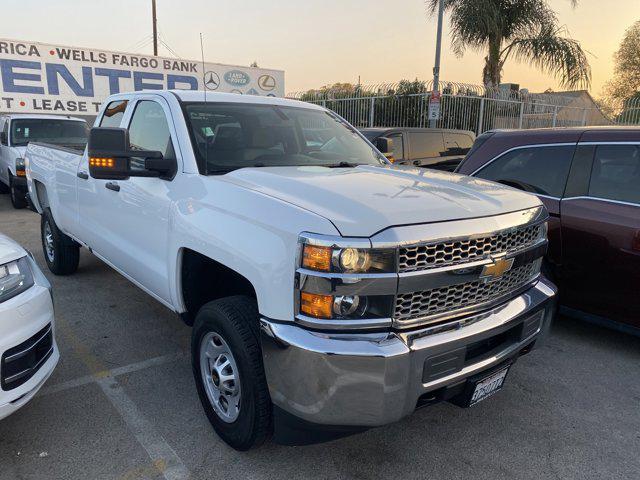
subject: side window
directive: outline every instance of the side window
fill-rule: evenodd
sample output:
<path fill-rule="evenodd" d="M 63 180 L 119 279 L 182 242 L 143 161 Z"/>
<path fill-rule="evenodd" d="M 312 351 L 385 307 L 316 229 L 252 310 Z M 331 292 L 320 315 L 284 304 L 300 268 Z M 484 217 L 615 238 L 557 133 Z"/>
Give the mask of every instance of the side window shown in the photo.
<path fill-rule="evenodd" d="M 409 132 L 408 135 L 409 141 L 411 148 L 411 160 L 415 159 L 439 157 L 444 154 L 444 147 L 443 134 L 439 132 L 431 132 L 421 131 L 419 132 Z"/>
<path fill-rule="evenodd" d="M 622 201 L 640 204 L 640 145 L 600 145 L 596 149 L 589 187 L 589 196 L 606 199 Z"/>
<path fill-rule="evenodd" d="M 392 147 L 393 159 L 397 162 L 405 160 L 404 146 L 403 142 L 403 138 L 402 134 L 394 134 L 386 136 L 391 139 L 393 143 Z"/>
<path fill-rule="evenodd" d="M 3 145 L 8 145 L 9 131 L 9 119 L 5 120 L 2 128 L 3 136 L 3 141 L 4 139 Z"/>
<path fill-rule="evenodd" d="M 122 118 L 123 118 L 128 102 L 126 99 L 121 101 L 116 101 L 109 103 L 100 122 L 100 127 L 120 127 Z"/>
<path fill-rule="evenodd" d="M 469 151 L 473 144 L 473 140 L 471 136 L 466 134 L 458 133 L 445 133 L 445 144 L 447 152 L 447 155 L 466 155 Z"/>
<path fill-rule="evenodd" d="M 505 154 L 494 161 L 481 170 L 476 176 L 481 178 L 498 182 L 538 194 L 562 198 L 568 175 L 575 146 L 550 146 L 548 147 L 534 147 L 518 149 Z"/>
<path fill-rule="evenodd" d="M 132 150 L 143 150 L 160 151 L 165 158 L 176 158 L 171 139 L 170 132 L 165 113 L 161 106 L 155 101 L 142 100 L 136 106 L 129 127 L 129 139 Z M 131 158 L 131 169 L 144 168 L 144 159 L 138 158 Z"/>

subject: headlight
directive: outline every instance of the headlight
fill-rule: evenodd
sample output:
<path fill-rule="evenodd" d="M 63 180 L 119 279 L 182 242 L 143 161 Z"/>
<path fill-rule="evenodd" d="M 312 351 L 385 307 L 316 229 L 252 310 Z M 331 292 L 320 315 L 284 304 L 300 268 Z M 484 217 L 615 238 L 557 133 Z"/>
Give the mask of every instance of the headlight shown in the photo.
<path fill-rule="evenodd" d="M 301 267 L 311 270 L 325 272 L 348 273 L 391 273 L 396 271 L 396 259 L 395 250 L 387 249 L 355 248 L 351 247 L 343 248 L 335 246 L 322 246 L 303 244 Z"/>
<path fill-rule="evenodd" d="M 21 293 L 33 286 L 34 284 L 33 276 L 26 256 L 22 258 L 2 265 L 0 265 L 0 303 L 1 303 Z"/>
<path fill-rule="evenodd" d="M 303 233 L 300 237 L 299 261 L 296 281 L 298 313 L 307 319 L 358 321 L 360 326 L 370 321 L 372 328 L 381 325 L 380 319 L 390 319 L 397 286 L 397 251 L 393 248 L 372 248 L 369 239 L 333 237 Z"/>

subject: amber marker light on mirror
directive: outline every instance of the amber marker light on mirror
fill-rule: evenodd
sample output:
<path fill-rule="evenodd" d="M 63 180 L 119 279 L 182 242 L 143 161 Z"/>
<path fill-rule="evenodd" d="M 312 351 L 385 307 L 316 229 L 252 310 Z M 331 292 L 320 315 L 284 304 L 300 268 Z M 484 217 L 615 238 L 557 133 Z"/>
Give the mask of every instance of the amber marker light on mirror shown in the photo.
<path fill-rule="evenodd" d="M 114 168 L 114 159 L 112 158 L 98 157 L 91 157 L 89 160 L 89 164 L 91 167 Z"/>
<path fill-rule="evenodd" d="M 320 271 L 325 271 L 327 272 L 331 270 L 332 249 L 328 247 L 308 245 L 304 245 L 302 259 L 302 264 L 303 268 Z"/>
<path fill-rule="evenodd" d="M 319 295 L 306 292 L 302 292 L 300 300 L 300 312 L 310 317 L 330 319 L 332 316 L 333 297 L 329 295 Z"/>

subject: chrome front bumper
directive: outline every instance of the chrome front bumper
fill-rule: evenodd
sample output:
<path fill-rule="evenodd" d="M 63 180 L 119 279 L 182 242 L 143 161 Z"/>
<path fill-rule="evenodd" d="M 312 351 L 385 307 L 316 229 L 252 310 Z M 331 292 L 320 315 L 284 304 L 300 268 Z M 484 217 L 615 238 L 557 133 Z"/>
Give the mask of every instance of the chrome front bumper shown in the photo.
<path fill-rule="evenodd" d="M 530 289 L 506 303 L 487 312 L 457 320 L 448 324 L 414 331 L 375 333 L 322 333 L 305 329 L 294 324 L 261 319 L 263 357 L 271 398 L 275 406 L 306 423 L 335 426 L 374 427 L 396 421 L 410 414 L 421 401 L 451 386 L 463 383 L 470 377 L 515 358 L 546 333 L 552 321 L 556 289 L 552 284 L 542 278 Z"/>

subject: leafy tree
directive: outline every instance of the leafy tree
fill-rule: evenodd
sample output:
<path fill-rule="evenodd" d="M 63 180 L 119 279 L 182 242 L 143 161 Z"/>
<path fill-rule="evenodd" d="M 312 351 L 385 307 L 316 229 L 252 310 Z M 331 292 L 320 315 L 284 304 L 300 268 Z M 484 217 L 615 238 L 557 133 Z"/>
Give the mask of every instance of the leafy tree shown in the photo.
<path fill-rule="evenodd" d="M 625 31 L 625 35 L 614 57 L 615 62 L 614 79 L 611 83 L 612 93 L 615 96 L 622 99 L 626 99 L 640 91 L 640 19 Z"/>
<path fill-rule="evenodd" d="M 557 78 L 563 85 L 570 88 L 591 86 L 591 69 L 585 53 L 577 41 L 566 36 L 566 30 L 560 26 L 556 15 L 545 0 L 444 0 L 445 9 L 450 15 L 452 45 L 455 53 L 461 57 L 467 49 L 486 52 L 483 80 L 484 86 L 495 87 L 500 83 L 504 64 L 511 58 L 517 61 L 529 63 Z M 432 14 L 436 13 L 439 0 L 426 0 Z M 578 0 L 571 0 L 572 4 L 576 4 Z"/>

